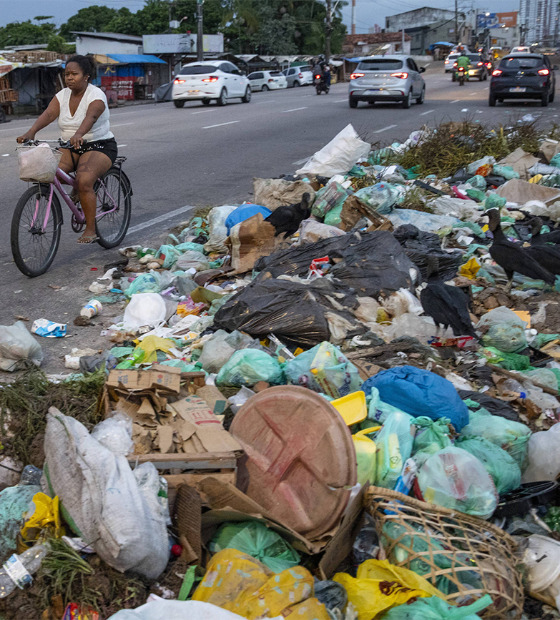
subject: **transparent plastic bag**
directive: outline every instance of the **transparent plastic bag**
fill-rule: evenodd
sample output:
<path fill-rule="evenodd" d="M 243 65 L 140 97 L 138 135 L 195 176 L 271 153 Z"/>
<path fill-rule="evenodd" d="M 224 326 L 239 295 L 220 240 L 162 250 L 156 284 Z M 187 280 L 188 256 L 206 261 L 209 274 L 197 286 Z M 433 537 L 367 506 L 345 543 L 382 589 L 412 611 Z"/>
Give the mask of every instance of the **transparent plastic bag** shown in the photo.
<path fill-rule="evenodd" d="M 501 351 L 509 353 L 515 353 L 527 348 L 527 342 L 525 332 L 527 323 L 522 320 L 513 311 L 506 307 L 500 306 L 483 315 L 476 326 L 476 330 L 483 333 L 482 339 L 483 345 L 494 347 Z"/>
<path fill-rule="evenodd" d="M 481 462 L 467 451 L 454 447 L 447 447 L 429 458 L 419 471 L 418 482 L 423 497 L 426 502 L 435 504 L 453 510 L 457 510 L 484 519 L 490 518 L 497 506 L 498 495 L 493 481 Z"/>
<path fill-rule="evenodd" d="M 222 206 L 215 207 L 210 211 L 208 216 L 209 228 L 209 238 L 207 242 L 204 246 L 204 250 L 208 253 L 216 252 L 219 253 L 227 253 L 228 249 L 224 242 L 228 236 L 227 229 L 225 223 L 227 218 L 232 212 L 238 208 L 237 206 Z"/>
<path fill-rule="evenodd" d="M 392 207 L 403 201 L 405 193 L 404 187 L 382 182 L 374 185 L 360 189 L 355 195 L 359 199 L 380 214 L 386 214 L 391 213 Z"/>
<path fill-rule="evenodd" d="M 285 381 L 282 369 L 276 359 L 263 351 L 255 349 L 243 349 L 234 353 L 228 361 L 221 369 L 216 379 L 216 385 L 221 386 L 228 386 L 241 387 L 245 385 L 251 386 L 261 381 L 273 384 L 281 384 Z"/>
<path fill-rule="evenodd" d="M 432 455 L 443 449 L 452 445 L 449 426 L 450 420 L 446 418 L 441 418 L 434 420 L 426 416 L 420 416 L 413 421 L 416 427 L 416 433 L 414 438 L 412 454 L 414 456 L 419 453 L 427 455 Z"/>
<path fill-rule="evenodd" d="M 342 209 L 345 201 L 349 194 L 349 192 L 337 182 L 331 182 L 317 192 L 315 200 L 312 209 L 312 215 L 316 217 L 323 218 L 332 210 L 338 208 Z"/>
<path fill-rule="evenodd" d="M 134 443 L 132 439 L 133 423 L 131 418 L 122 412 L 104 420 L 95 426 L 90 435 L 99 442 L 103 446 L 118 456 L 125 456 L 131 453 L 134 449 Z"/>
<path fill-rule="evenodd" d="M 50 183 L 54 182 L 58 165 L 62 156 L 62 152 L 55 150 L 54 152 L 49 145 L 44 143 L 34 147 L 19 147 L 18 152 L 19 176 L 22 181 L 31 182 Z"/>
<path fill-rule="evenodd" d="M 492 478 L 494 482 L 499 495 L 508 493 L 518 488 L 521 483 L 521 472 L 519 466 L 516 462 L 507 452 L 491 442 L 483 438 L 477 437 L 457 443 L 457 447 L 467 451 L 478 459 L 483 465 Z"/>
<path fill-rule="evenodd" d="M 523 483 L 543 481 L 549 480 L 554 481 L 560 473 L 560 424 L 556 424 L 548 430 L 534 433 L 529 440 L 528 445 L 528 466 L 523 475 Z"/>
<path fill-rule="evenodd" d="M 415 422 L 413 417 L 403 412 L 392 412 L 386 419 L 381 430 L 375 440 L 377 451 L 376 476 L 376 486 L 390 489 L 394 488 L 403 468 L 405 461 L 410 457 L 413 445 L 414 433 L 410 426 Z"/>
<path fill-rule="evenodd" d="M 210 263 L 207 257 L 203 253 L 193 250 L 188 250 L 180 255 L 175 262 L 175 268 L 179 270 L 186 271 L 190 269 L 194 269 L 197 271 L 202 271 L 210 268 Z"/>
<path fill-rule="evenodd" d="M 0 326 L 0 369 L 6 371 L 12 371 L 16 369 L 19 362 L 27 359 L 37 366 L 40 366 L 43 359 L 43 352 L 41 346 L 33 336 L 32 336 L 23 322 L 17 321 L 11 326 Z"/>

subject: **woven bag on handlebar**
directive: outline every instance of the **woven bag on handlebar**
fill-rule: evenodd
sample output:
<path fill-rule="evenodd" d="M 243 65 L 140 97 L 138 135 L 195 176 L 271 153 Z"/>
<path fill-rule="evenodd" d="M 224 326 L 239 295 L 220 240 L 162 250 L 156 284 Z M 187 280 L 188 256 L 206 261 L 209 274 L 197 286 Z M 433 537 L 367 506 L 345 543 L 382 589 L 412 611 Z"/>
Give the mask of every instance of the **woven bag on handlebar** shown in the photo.
<path fill-rule="evenodd" d="M 414 570 L 443 592 L 450 604 L 465 604 L 488 593 L 493 598 L 493 604 L 478 615 L 486 619 L 499 620 L 512 620 L 521 616 L 524 598 L 521 575 L 516 568 L 515 548 L 516 544 L 512 537 L 495 525 L 466 514 L 416 500 L 400 493 L 372 486 L 367 493 L 367 509 L 374 519 L 380 542 L 388 560 L 393 564 Z"/>

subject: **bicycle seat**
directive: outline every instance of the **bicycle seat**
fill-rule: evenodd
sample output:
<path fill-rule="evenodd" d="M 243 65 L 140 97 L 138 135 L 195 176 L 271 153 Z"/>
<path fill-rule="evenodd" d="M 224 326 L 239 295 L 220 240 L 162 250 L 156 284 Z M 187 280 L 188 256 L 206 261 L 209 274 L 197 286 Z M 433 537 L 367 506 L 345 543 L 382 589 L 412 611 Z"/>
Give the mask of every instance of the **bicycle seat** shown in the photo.
<path fill-rule="evenodd" d="M 126 162 L 127 158 L 123 156 L 118 156 L 116 157 L 114 165 L 117 166 L 122 166 L 123 163 Z"/>

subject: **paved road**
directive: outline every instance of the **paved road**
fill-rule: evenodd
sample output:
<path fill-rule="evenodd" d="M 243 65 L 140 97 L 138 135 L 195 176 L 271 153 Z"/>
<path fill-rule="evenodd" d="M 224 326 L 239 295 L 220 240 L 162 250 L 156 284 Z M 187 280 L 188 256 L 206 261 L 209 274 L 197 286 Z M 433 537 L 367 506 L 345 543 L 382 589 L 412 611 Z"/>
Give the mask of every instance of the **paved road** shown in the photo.
<path fill-rule="evenodd" d="M 310 87 L 277 92 L 255 93 L 250 105 L 235 101 L 223 108 L 192 103 L 179 110 L 169 103 L 139 106 L 113 111 L 111 119 L 121 154 L 129 157 L 125 165 L 134 189 L 131 231 L 127 241 L 133 243 L 143 242 L 184 219 L 189 210 L 184 207 L 236 203 L 250 198 L 253 176 L 268 177 L 291 172 L 350 122 L 365 139 L 373 142 L 402 140 L 423 124 L 471 117 L 485 123 L 506 123 L 530 112 L 547 123 L 558 122 L 560 107 L 558 100 L 546 109 L 536 103 L 515 103 L 489 108 L 487 104 L 489 82 L 471 82 L 462 87 L 452 82 L 449 74 L 427 73 L 427 95 L 424 105 L 413 105 L 408 111 L 395 104 L 360 105 L 357 109 L 349 109 L 346 84 L 334 85 L 329 96 L 317 96 Z M 77 246 L 75 236 L 66 222 L 58 255 L 49 273 L 31 281 L 20 274 L 12 261 L 9 243 L 9 225 L 14 207 L 26 185 L 18 179 L 14 139 L 28 128 L 32 122 L 19 120 L 0 126 L 0 216 L 5 224 L 0 229 L 0 287 L 4 304 L 0 304 L 0 324 L 11 324 L 15 315 L 23 315 L 33 319 L 43 317 L 62 322 L 75 318 L 87 294 L 76 294 L 75 285 L 87 285 L 98 274 L 90 271 L 93 266 L 100 269 L 115 256 L 116 251 L 103 251 L 98 247 Z M 48 140 L 58 137 L 57 126 L 45 130 L 38 136 Z M 48 288 L 52 285 L 69 287 L 61 291 Z"/>

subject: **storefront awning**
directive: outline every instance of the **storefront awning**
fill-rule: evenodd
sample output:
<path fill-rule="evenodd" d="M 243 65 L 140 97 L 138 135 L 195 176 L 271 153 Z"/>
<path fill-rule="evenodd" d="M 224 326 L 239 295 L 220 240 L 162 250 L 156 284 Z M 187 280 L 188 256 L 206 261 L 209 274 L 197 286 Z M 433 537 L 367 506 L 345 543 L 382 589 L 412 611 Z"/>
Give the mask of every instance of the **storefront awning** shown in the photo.
<path fill-rule="evenodd" d="M 167 64 L 167 63 L 154 55 L 130 54 L 110 54 L 108 57 L 121 64 Z"/>

